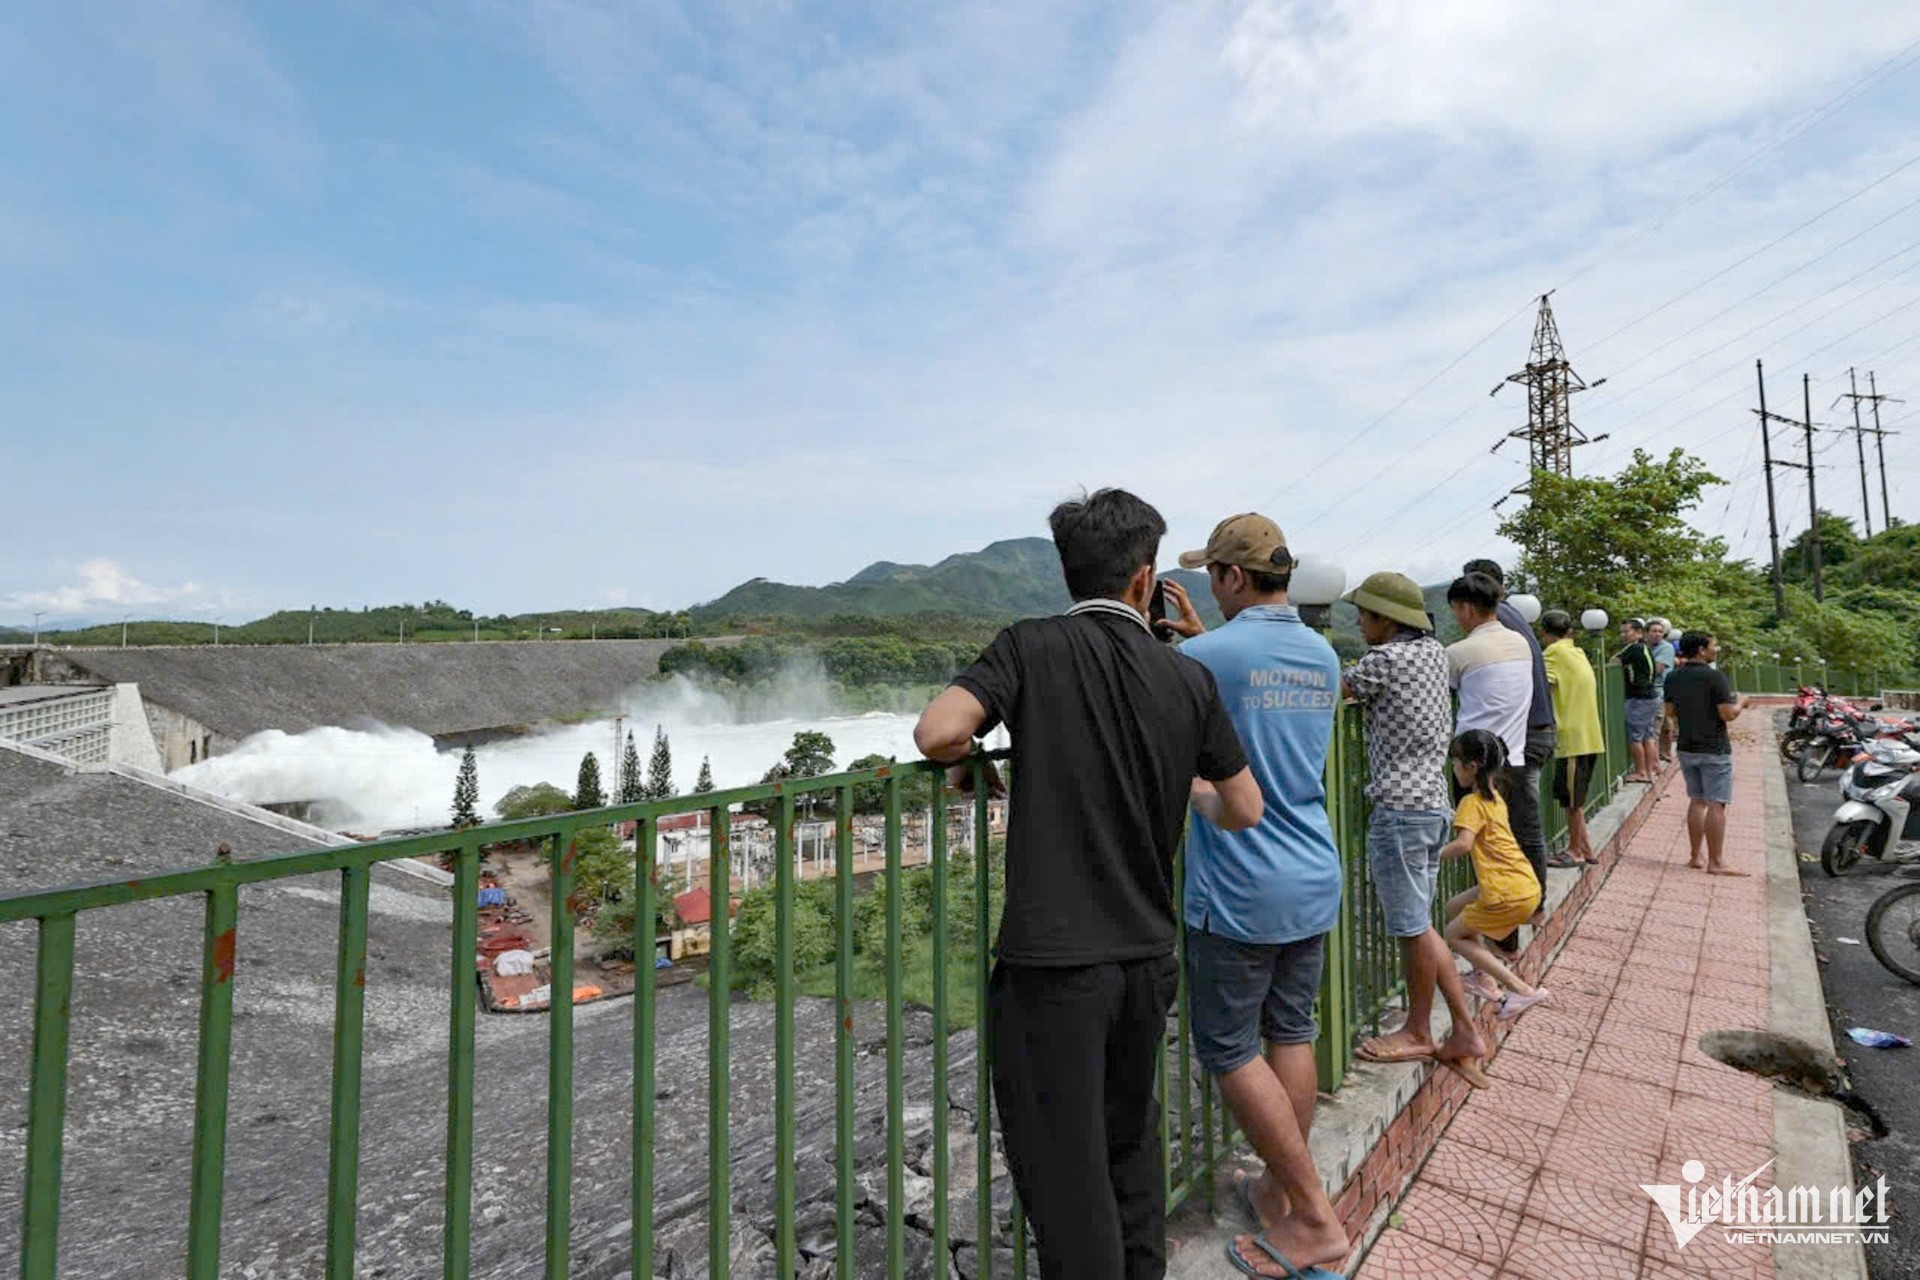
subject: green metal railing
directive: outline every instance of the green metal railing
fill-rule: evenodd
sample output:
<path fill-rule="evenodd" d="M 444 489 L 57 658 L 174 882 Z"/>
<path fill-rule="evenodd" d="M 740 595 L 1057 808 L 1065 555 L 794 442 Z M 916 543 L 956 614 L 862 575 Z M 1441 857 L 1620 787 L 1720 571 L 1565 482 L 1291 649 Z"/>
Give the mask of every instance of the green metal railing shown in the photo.
<path fill-rule="evenodd" d="M 220 1270 L 235 989 L 242 888 L 301 877 L 337 875 L 340 883 L 324 1274 L 344 1279 L 354 1274 L 371 867 L 425 855 L 450 855 L 454 875 L 446 1091 L 443 1275 L 469 1275 L 474 1166 L 477 906 L 482 849 L 514 842 L 545 842 L 550 855 L 552 889 L 545 1274 L 553 1280 L 569 1275 L 574 1082 L 574 852 L 579 831 L 635 823 L 631 1227 L 633 1257 L 651 1259 L 655 1232 L 656 1014 L 655 940 L 661 819 L 686 812 L 707 814 L 713 904 L 708 979 L 708 1249 L 711 1274 L 728 1274 L 732 1227 L 730 1028 L 733 973 L 731 842 L 735 809 L 748 803 L 768 810 L 774 835 L 774 1249 L 779 1274 L 795 1274 L 796 968 L 796 806 L 830 796 L 836 823 L 834 894 L 836 1276 L 855 1275 L 854 790 L 880 784 L 884 793 L 886 1274 L 900 1278 L 906 1266 L 903 792 L 936 814 L 971 810 L 975 1010 L 986 1010 L 992 913 L 986 757 L 974 759 L 971 806 L 947 786 L 944 768 L 923 762 L 421 836 L 215 864 L 145 877 L 0 897 L 0 922 L 38 922 L 21 1262 L 24 1280 L 49 1280 L 57 1273 L 68 1055 L 78 915 L 119 905 L 196 895 L 205 902 L 186 1265 L 190 1280 L 214 1280 Z M 1350 1065 L 1354 1038 L 1393 1002 L 1401 984 L 1399 944 L 1386 933 L 1365 869 L 1365 747 L 1358 714 L 1340 711 L 1327 768 L 1329 816 L 1347 869 L 1347 891 L 1328 949 L 1318 1061 L 1322 1087 L 1336 1089 Z M 1215 1163 L 1233 1139 L 1226 1111 L 1190 1058 L 1183 964 L 1181 996 L 1170 1026 L 1160 1090 L 1170 1205 L 1211 1193 Z M 929 1053 L 935 1258 L 948 1246 L 949 1132 L 949 840 L 946 821 L 930 822 L 932 1041 Z M 996 1239 L 992 1193 L 990 1035 L 979 1016 L 974 1066 L 977 1241 Z M 1607 753 L 1590 802 L 1596 807 L 1612 795 L 1626 757 L 1618 669 L 1606 671 Z M 1026 1238 L 1015 1201 L 1013 1275 L 1026 1275 Z M 1449 894 L 1471 881 L 1464 859 L 1442 873 Z M 979 1274 L 992 1276 L 992 1248 L 980 1248 Z M 1176 902 L 1184 868 L 1175 860 Z"/>
<path fill-rule="evenodd" d="M 1382 1016 L 1396 1007 L 1405 983 L 1400 943 L 1387 932 L 1365 857 L 1367 807 L 1364 796 L 1366 762 L 1361 717 L 1344 707 L 1338 719 L 1328 763 L 1328 811 L 1345 867 L 1345 890 L 1339 923 L 1329 941 L 1326 970 L 1320 995 L 1322 1035 L 1316 1046 L 1321 1088 L 1332 1092 L 1353 1063 L 1353 1048 L 1362 1034 L 1379 1029 Z M 1604 748 L 1590 787 L 1585 810 L 1592 815 L 1614 798 L 1628 769 L 1623 674 L 1618 666 L 1597 668 Z M 1566 817 L 1552 793 L 1552 763 L 1540 771 L 1540 802 L 1548 851 L 1565 849 L 1568 833 Z M 1474 883 L 1470 862 L 1462 858 L 1442 865 L 1433 908 L 1436 926 L 1441 925 L 1445 902 Z"/>
<path fill-rule="evenodd" d="M 1822 663 L 1799 663 L 1758 662 L 1720 664 L 1736 688 L 1744 693 L 1765 694 L 1793 694 L 1802 686 L 1815 685 L 1835 694 L 1851 697 L 1877 694 L 1885 685 L 1889 674 L 1878 671 L 1863 673 Z"/>

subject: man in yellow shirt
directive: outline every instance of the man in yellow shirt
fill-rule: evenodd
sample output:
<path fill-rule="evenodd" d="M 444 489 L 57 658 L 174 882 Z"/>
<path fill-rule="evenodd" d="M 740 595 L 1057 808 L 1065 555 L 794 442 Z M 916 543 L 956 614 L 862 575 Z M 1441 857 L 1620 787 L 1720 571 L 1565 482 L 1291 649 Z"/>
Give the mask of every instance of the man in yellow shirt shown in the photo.
<path fill-rule="evenodd" d="M 1594 668 L 1573 638 L 1574 622 L 1567 612 L 1555 609 L 1542 615 L 1539 624 L 1545 643 L 1542 653 L 1558 726 L 1554 798 L 1566 812 L 1569 835 L 1569 853 L 1554 857 L 1556 866 L 1598 863 L 1588 835 L 1585 806 L 1594 767 L 1604 749 Z"/>

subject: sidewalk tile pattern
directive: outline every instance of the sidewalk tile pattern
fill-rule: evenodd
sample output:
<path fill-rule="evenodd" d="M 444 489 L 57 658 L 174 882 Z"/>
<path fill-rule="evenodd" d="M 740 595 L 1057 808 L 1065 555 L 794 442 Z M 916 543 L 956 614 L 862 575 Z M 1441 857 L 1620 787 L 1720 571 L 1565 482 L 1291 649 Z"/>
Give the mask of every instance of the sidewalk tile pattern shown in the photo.
<path fill-rule="evenodd" d="M 1710 1228 L 1681 1248 L 1640 1183 L 1679 1183 L 1686 1160 L 1704 1161 L 1709 1182 L 1745 1176 L 1773 1156 L 1771 1091 L 1767 1083 L 1718 1063 L 1697 1049 L 1698 1036 L 1713 1029 L 1768 1026 L 1770 985 L 1761 772 L 1772 764 L 1753 729 L 1736 728 L 1735 796 L 1728 812 L 1726 865 L 1745 876 L 1713 877 L 1687 867 L 1686 800 L 1678 775 L 1669 775 L 1651 816 L 1622 853 L 1544 980 L 1557 999 L 1523 1017 L 1488 1068 L 1496 1085 L 1471 1097 L 1441 1139 L 1357 1273 L 1358 1280 L 1435 1280 L 1452 1276 L 1508 1280 L 1697 1280 L 1727 1276 L 1772 1280 L 1770 1250 L 1731 1242 Z"/>

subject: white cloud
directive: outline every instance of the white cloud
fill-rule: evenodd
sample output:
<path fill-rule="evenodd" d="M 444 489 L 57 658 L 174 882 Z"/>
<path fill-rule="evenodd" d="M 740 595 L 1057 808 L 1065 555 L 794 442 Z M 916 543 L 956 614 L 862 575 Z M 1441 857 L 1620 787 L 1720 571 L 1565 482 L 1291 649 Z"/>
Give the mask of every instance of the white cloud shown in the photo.
<path fill-rule="evenodd" d="M 79 563 L 70 582 L 36 591 L 21 591 L 0 598 L 0 608 L 16 614 L 34 612 L 85 617 L 130 610 L 168 610 L 178 612 L 202 612 L 231 605 L 233 598 L 227 593 L 212 591 L 190 580 L 172 587 L 154 585 L 141 580 L 119 562 L 106 558 L 95 558 Z"/>

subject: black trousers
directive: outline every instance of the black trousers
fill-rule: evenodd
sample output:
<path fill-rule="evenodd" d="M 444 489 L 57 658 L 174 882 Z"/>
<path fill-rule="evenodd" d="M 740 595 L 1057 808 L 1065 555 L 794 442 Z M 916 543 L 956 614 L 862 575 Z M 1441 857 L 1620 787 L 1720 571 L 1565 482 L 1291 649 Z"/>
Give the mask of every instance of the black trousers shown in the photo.
<path fill-rule="evenodd" d="M 1557 738 L 1556 728 L 1528 729 L 1524 761 L 1510 763 L 1506 770 L 1506 790 L 1511 825 L 1516 839 L 1534 870 L 1544 893 L 1547 867 L 1544 828 L 1540 802 L 1540 779 L 1542 767 L 1553 759 Z"/>
<path fill-rule="evenodd" d="M 1044 1280 L 1161 1280 L 1166 1266 L 1164 1173 L 1155 1079 L 1177 983 L 1176 961 L 1170 956 L 1062 969 L 997 963 L 990 984 L 988 1016 L 992 1040 L 994 1090 L 1010 1171 L 1033 1230 Z"/>

